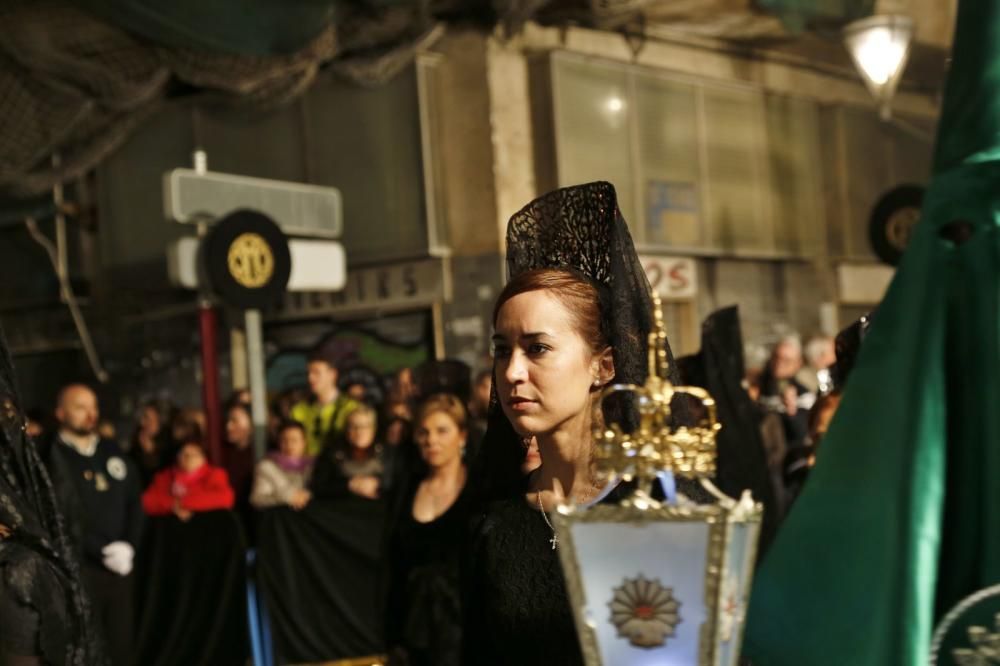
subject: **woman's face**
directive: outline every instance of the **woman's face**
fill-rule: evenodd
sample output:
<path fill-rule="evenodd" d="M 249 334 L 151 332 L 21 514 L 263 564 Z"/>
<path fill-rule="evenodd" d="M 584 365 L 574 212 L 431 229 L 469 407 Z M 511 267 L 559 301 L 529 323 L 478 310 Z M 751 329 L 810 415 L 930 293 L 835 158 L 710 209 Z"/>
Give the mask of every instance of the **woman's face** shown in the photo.
<path fill-rule="evenodd" d="M 182 447 L 178 454 L 177 461 L 180 468 L 185 472 L 193 472 L 206 463 L 205 455 L 199 446 L 192 444 L 187 444 Z"/>
<path fill-rule="evenodd" d="M 600 356 L 593 353 L 574 325 L 573 317 L 560 300 L 544 289 L 517 294 L 504 303 L 498 312 L 493 340 L 497 395 L 504 413 L 517 431 L 523 435 L 536 435 L 553 431 L 572 419 L 590 411 L 592 390 L 601 370 Z"/>
<path fill-rule="evenodd" d="M 304 432 L 300 428 L 294 427 L 287 427 L 280 432 L 279 441 L 279 448 L 282 454 L 291 458 L 300 458 L 305 454 L 306 448 L 306 440 Z"/>
<path fill-rule="evenodd" d="M 158 412 L 155 407 L 147 406 L 142 409 L 139 423 L 142 430 L 152 436 L 158 434 L 160 430 L 160 418 Z"/>
<path fill-rule="evenodd" d="M 385 435 L 385 443 L 389 446 L 397 446 L 403 443 L 406 432 L 407 422 L 401 419 L 394 419 L 387 427 Z"/>
<path fill-rule="evenodd" d="M 355 412 L 348 416 L 346 423 L 346 437 L 349 444 L 356 449 L 367 449 L 374 443 L 376 432 L 376 428 L 374 419 L 370 414 L 364 413 L 365 414 Z"/>
<path fill-rule="evenodd" d="M 460 428 L 450 415 L 441 411 L 432 412 L 424 417 L 416 431 L 415 436 L 422 458 L 430 467 L 435 468 L 443 467 L 457 459 L 461 459 L 462 451 L 466 437 L 466 432 Z"/>
<path fill-rule="evenodd" d="M 248 443 L 252 436 L 252 425 L 248 415 L 244 409 L 236 408 L 229 410 L 225 426 L 227 443 L 238 445 L 242 445 Z"/>

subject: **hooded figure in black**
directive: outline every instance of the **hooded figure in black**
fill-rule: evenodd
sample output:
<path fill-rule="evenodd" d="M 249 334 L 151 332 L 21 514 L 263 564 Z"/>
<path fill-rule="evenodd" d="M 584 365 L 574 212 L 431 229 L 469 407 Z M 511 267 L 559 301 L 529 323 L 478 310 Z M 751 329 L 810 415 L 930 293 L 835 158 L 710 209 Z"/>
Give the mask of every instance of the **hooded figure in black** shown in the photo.
<path fill-rule="evenodd" d="M 4 337 L 0 330 L 0 666 L 66 665 L 71 666 L 99 666 L 107 662 L 91 631 L 88 605 L 80 582 L 79 567 L 47 473 L 32 442 L 25 433 L 25 418 L 16 389 L 12 363 Z"/>
<path fill-rule="evenodd" d="M 703 388 L 709 392 L 716 402 L 718 419 L 722 426 L 717 436 L 717 472 L 715 484 L 730 497 L 738 498 L 744 490 L 750 490 L 754 499 L 765 506 L 758 552 L 758 559 L 765 552 L 776 531 L 781 516 L 769 475 L 756 407 L 742 385 L 744 374 L 743 346 L 738 307 L 731 306 L 712 313 L 702 324 L 702 349 L 696 354 L 678 359 L 681 374 L 685 383 Z"/>
<path fill-rule="evenodd" d="M 537 336 L 512 330 L 501 335 L 504 307 L 522 294 L 549 288 L 531 286 L 527 291 L 502 293 L 497 308 L 494 378 L 487 428 L 478 460 L 473 463 L 468 483 L 482 506 L 473 521 L 471 539 L 462 564 L 463 663 L 484 666 L 505 664 L 577 666 L 583 663 L 556 547 L 558 543 L 542 509 L 547 445 L 556 446 L 542 416 L 536 425 L 543 465 L 529 474 L 523 465 L 529 440 L 517 432 L 499 402 L 520 399 L 515 395 L 497 393 L 507 381 L 506 358 L 523 358 L 545 345 L 525 342 Z M 508 272 L 512 282 L 518 280 L 528 287 L 537 276 L 573 285 L 564 289 L 596 294 L 596 303 L 587 299 L 583 311 L 597 310 L 598 346 L 594 348 L 594 324 L 575 328 L 593 352 L 600 369 L 592 380 L 576 365 L 569 380 L 564 374 L 546 396 L 539 394 L 539 405 L 568 390 L 574 395 L 588 387 L 592 394 L 608 383 L 644 383 L 647 371 L 646 340 L 652 324 L 652 301 L 649 287 L 610 183 L 598 182 L 557 190 L 535 200 L 511 218 L 507 231 Z M 617 490 L 593 488 L 581 477 L 560 487 L 580 501 L 614 500 Z M 612 404 L 604 403 L 604 421 L 620 423 L 627 429 L 637 422 L 628 395 Z M 557 351 L 570 335 L 560 332 L 550 345 Z M 667 348 L 673 382 L 679 377 Z M 607 349 L 611 351 L 613 369 L 607 362 Z M 528 497 L 537 493 L 537 507 Z M 529 390 L 545 391 L 538 384 Z M 539 481 L 533 491 L 532 477 Z M 564 464 L 565 458 L 549 464 Z"/>

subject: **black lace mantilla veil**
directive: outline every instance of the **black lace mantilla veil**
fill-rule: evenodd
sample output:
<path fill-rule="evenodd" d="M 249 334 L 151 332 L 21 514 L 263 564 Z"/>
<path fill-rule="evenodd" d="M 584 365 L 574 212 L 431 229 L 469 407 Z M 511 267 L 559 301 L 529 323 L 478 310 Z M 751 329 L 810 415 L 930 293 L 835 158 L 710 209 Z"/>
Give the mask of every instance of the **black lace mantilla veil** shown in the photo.
<path fill-rule="evenodd" d="M 652 325 L 652 303 L 650 286 L 638 259 L 627 225 L 618 207 L 615 189 L 610 183 L 600 181 L 556 190 L 529 203 L 509 220 L 506 236 L 508 279 L 526 271 L 541 268 L 563 268 L 578 272 L 596 286 L 599 296 L 603 330 L 612 347 L 616 374 L 614 383 L 644 383 L 647 373 L 647 337 Z M 525 453 L 519 437 L 503 413 L 494 388 L 491 394 L 487 431 L 483 440 L 480 471 L 487 496 L 496 497 L 512 491 L 521 481 L 518 469 Z M 626 395 L 620 400 L 605 408 L 605 419 L 629 426 L 636 419 Z M 668 345 L 671 381 L 678 381 L 677 369 Z"/>
<path fill-rule="evenodd" d="M 10 354 L 3 333 L 0 328 L 0 523 L 9 533 L 0 536 L 0 662 L 6 650 L 40 657 L 43 664 L 79 666 L 97 666 L 106 663 L 90 629 L 87 605 L 80 583 L 79 566 L 70 543 L 66 527 L 58 510 L 51 483 L 34 444 L 25 433 L 25 418 L 18 394 Z"/>

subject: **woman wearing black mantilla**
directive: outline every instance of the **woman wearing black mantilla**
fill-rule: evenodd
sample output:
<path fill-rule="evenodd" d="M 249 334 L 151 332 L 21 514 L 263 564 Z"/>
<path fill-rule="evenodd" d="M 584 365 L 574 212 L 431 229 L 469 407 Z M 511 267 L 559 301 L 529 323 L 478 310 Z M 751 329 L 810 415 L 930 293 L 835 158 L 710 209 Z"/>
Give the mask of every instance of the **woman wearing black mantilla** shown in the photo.
<path fill-rule="evenodd" d="M 5 340 L 0 330 L 0 666 L 38 666 L 42 665 L 99 666 L 106 662 L 90 628 L 87 606 L 79 577 L 79 567 L 69 542 L 67 530 L 58 510 L 49 478 L 33 444 L 25 432 L 25 419 L 16 390 L 12 364 Z"/>
<path fill-rule="evenodd" d="M 488 490 L 483 509 L 475 521 L 463 568 L 464 664 L 486 666 L 579 665 L 583 663 L 558 556 L 558 542 L 547 515 L 561 502 L 587 504 L 615 498 L 617 490 L 599 485 L 592 472 L 592 406 L 601 389 L 609 383 L 642 383 L 646 373 L 646 338 L 651 326 L 651 296 L 611 184 L 599 182 L 555 191 L 531 203 L 510 219 L 507 234 L 509 282 L 498 298 L 494 311 L 494 387 L 481 459 L 471 482 Z M 525 442 L 536 436 L 542 464 L 525 478 L 519 473 Z M 629 424 L 634 415 L 627 402 L 604 408 L 604 419 Z"/>

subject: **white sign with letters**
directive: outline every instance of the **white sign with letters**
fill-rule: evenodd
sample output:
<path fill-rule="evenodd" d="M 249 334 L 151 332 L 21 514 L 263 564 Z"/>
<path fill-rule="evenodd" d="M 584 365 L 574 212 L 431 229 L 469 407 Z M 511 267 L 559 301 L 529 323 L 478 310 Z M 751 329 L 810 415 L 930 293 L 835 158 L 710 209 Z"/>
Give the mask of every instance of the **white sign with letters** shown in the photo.
<path fill-rule="evenodd" d="M 691 258 L 643 255 L 639 255 L 639 259 L 653 290 L 664 300 L 689 300 L 695 298 L 697 291 L 697 266 L 695 260 Z"/>
<path fill-rule="evenodd" d="M 340 291 L 317 291 L 287 292 L 273 314 L 276 318 L 332 314 L 349 311 L 392 309 L 426 306 L 445 297 L 444 267 L 440 259 L 426 259 L 416 261 L 402 262 L 352 269 L 348 273 L 345 287 Z"/>

